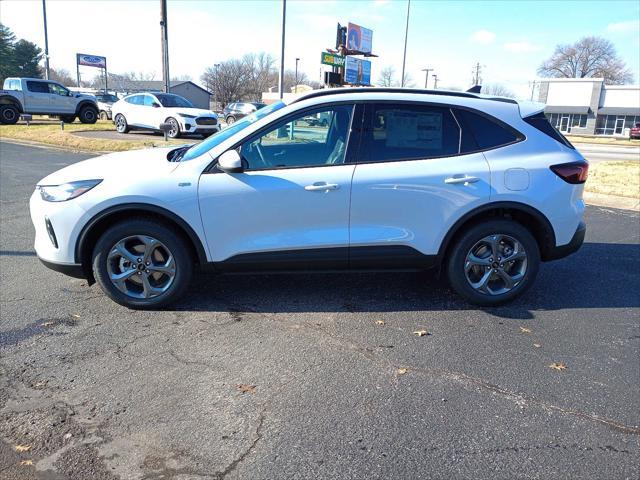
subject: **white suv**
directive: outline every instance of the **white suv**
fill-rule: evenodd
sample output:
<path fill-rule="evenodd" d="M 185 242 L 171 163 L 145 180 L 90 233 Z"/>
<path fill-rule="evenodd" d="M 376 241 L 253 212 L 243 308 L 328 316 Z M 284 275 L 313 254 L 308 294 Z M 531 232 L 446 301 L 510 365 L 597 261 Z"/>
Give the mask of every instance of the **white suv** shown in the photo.
<path fill-rule="evenodd" d="M 157 308 L 178 300 L 189 285 L 195 265 L 220 272 L 293 271 L 436 268 L 446 274 L 453 288 L 471 303 L 493 306 L 513 299 L 533 284 L 540 262 L 563 257 L 579 249 L 585 236 L 583 190 L 589 164 L 546 120 L 542 105 L 458 92 L 362 88 L 322 90 L 294 100 L 265 107 L 197 145 L 111 154 L 71 165 L 41 180 L 31 199 L 31 216 L 36 229 L 35 248 L 42 262 L 53 269 L 98 283 L 112 300 L 132 308 Z M 305 119 L 311 115 L 329 119 L 326 125 L 310 125 Z M 132 167 L 143 174 L 125 175 Z"/>
<path fill-rule="evenodd" d="M 219 131 L 218 117 L 213 111 L 196 108 L 186 99 L 178 95 L 167 93 L 141 93 L 127 96 L 113 104 L 111 108 L 111 114 L 118 133 L 126 133 L 134 129 L 145 129 L 160 131 L 165 123 L 168 127 L 167 133 L 170 138 L 176 138 L 183 134 L 200 134 L 205 138 Z"/>

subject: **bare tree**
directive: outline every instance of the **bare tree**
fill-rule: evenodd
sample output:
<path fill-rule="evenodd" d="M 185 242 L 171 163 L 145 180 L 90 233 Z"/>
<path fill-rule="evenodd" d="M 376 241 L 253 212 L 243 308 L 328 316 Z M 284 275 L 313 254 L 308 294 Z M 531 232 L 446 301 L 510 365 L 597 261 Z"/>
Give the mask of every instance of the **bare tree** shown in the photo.
<path fill-rule="evenodd" d="M 75 86 L 77 80 L 73 78 L 68 70 L 64 69 L 58 69 L 50 68 L 50 72 L 49 77 L 50 79 L 59 83 L 66 86 Z"/>
<path fill-rule="evenodd" d="M 502 97 L 515 98 L 516 94 L 503 85 L 498 83 L 491 83 L 482 85 L 481 92 L 483 94 Z"/>
<path fill-rule="evenodd" d="M 615 47 L 609 40 L 600 37 L 592 36 L 583 38 L 571 45 L 566 44 L 557 46 L 553 55 L 539 67 L 538 74 L 542 76 L 561 78 L 582 78 L 591 77 L 604 78 L 607 84 L 622 84 L 633 82 L 633 74 L 627 67 L 624 61 L 617 54 Z"/>
<path fill-rule="evenodd" d="M 378 86 L 383 87 L 390 87 L 394 86 L 396 82 L 394 81 L 395 73 L 395 69 L 391 66 L 387 66 L 381 70 L 380 74 L 378 78 Z"/>

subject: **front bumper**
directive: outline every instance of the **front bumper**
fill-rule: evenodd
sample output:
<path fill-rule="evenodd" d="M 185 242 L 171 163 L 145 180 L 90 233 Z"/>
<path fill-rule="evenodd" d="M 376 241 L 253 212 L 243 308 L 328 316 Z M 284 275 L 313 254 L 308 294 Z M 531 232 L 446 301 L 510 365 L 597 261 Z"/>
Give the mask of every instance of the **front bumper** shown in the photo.
<path fill-rule="evenodd" d="M 572 238 L 568 244 L 551 247 L 544 257 L 544 261 L 548 261 L 563 258 L 572 254 L 579 250 L 584 242 L 586 231 L 586 224 L 581 221 Z"/>
<path fill-rule="evenodd" d="M 39 258 L 40 262 L 45 266 L 50 269 L 68 276 L 76 278 L 85 279 L 86 277 L 82 265 L 78 264 L 65 264 L 52 262 Z"/>
<path fill-rule="evenodd" d="M 182 133 L 190 134 L 195 133 L 201 133 L 210 134 L 218 132 L 220 129 L 219 123 L 212 125 L 208 125 L 196 124 L 196 119 L 192 119 L 180 118 L 179 121 Z"/>

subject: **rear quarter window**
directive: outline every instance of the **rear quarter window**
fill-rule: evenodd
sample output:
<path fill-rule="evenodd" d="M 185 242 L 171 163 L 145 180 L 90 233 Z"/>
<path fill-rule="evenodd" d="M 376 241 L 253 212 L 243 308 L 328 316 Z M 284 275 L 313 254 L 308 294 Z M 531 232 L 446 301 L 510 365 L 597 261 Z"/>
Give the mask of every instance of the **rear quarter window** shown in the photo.
<path fill-rule="evenodd" d="M 523 135 L 516 131 L 487 116 L 472 112 L 467 110 L 458 109 L 454 112 L 462 127 L 463 133 L 463 153 L 472 151 L 483 150 L 487 150 L 511 144 L 524 139 Z"/>
<path fill-rule="evenodd" d="M 533 127 L 557 141 L 570 148 L 575 150 L 575 148 L 557 129 L 552 126 L 542 111 L 540 113 L 526 117 L 523 120 Z"/>

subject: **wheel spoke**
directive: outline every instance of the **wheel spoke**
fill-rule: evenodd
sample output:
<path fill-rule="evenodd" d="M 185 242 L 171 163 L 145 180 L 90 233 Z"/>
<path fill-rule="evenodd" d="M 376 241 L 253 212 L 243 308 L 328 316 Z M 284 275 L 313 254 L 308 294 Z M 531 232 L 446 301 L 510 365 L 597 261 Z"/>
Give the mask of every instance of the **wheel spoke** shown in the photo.
<path fill-rule="evenodd" d="M 143 288 L 143 294 L 144 298 L 148 298 L 159 295 L 165 290 L 162 288 L 152 286 L 149 280 L 149 274 L 144 273 L 141 277 Z"/>
<path fill-rule="evenodd" d="M 113 284 L 120 290 L 124 293 L 128 293 L 127 292 L 126 280 L 130 279 L 136 272 L 135 268 L 121 273 L 115 274 L 110 272 L 109 276 Z"/>
<path fill-rule="evenodd" d="M 498 269 L 496 273 L 501 278 L 504 283 L 504 287 L 508 290 L 512 289 L 515 285 L 514 279 L 506 272 L 502 269 Z"/>
<path fill-rule="evenodd" d="M 123 240 L 116 244 L 110 253 L 108 257 L 114 257 L 118 256 L 123 258 L 130 262 L 135 264 L 137 257 L 134 253 L 130 252 L 126 247 Z"/>
<path fill-rule="evenodd" d="M 474 265 L 485 266 L 489 266 L 492 264 L 491 263 L 488 258 L 481 258 L 472 253 L 470 253 L 467 257 L 467 261 Z"/>
<path fill-rule="evenodd" d="M 171 276 L 175 275 L 175 263 L 172 256 L 162 265 L 157 265 L 153 263 L 147 267 L 151 271 L 161 273 Z"/>
<path fill-rule="evenodd" d="M 484 274 L 481 279 L 477 282 L 473 283 L 471 283 L 471 285 L 474 289 L 479 290 L 486 293 L 489 293 L 488 286 L 488 285 L 492 272 L 493 271 L 489 270 L 484 273 Z"/>
<path fill-rule="evenodd" d="M 150 262 L 153 253 L 156 248 L 159 244 L 157 240 L 151 237 L 147 236 L 138 236 L 139 240 L 144 244 L 143 262 Z"/>

